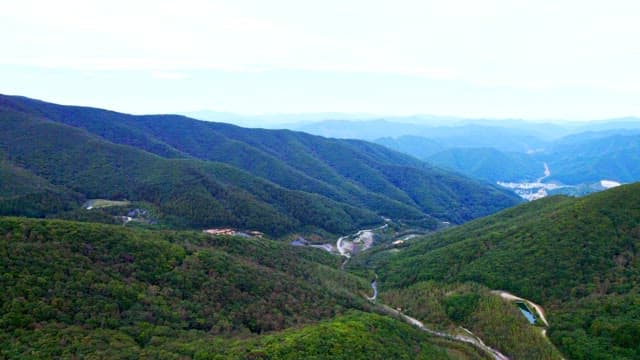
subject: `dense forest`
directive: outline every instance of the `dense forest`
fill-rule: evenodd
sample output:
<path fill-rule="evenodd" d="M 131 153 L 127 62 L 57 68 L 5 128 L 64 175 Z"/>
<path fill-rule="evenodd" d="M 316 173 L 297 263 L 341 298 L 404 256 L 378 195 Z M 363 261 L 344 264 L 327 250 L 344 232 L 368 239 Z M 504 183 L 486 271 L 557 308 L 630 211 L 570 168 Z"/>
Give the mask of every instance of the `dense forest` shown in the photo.
<path fill-rule="evenodd" d="M 484 355 L 465 345 L 433 337 L 397 320 L 385 316 L 361 312 L 373 310 L 363 295 L 370 292 L 367 280 L 339 270 L 339 259 L 323 251 L 294 247 L 270 240 L 233 237 L 216 237 L 195 232 L 157 231 L 124 228 L 120 226 L 51 220 L 0 218 L 0 256 L 2 267 L 0 302 L 0 358 L 94 357 L 99 358 L 132 358 L 145 357 L 170 359 L 269 358 L 333 357 L 346 359 L 367 358 L 481 359 Z"/>
<path fill-rule="evenodd" d="M 0 358 L 105 358 L 286 359 L 309 358 L 485 359 L 489 354 L 454 337 L 475 336 L 512 359 L 636 359 L 640 350 L 640 184 L 627 185 L 582 198 L 555 196 L 509 208 L 520 201 L 504 191 L 431 166 L 380 146 L 361 141 L 329 139 L 290 131 L 250 129 L 174 116 L 133 116 L 97 109 L 63 106 L 17 97 L 0 96 Z M 279 241 L 297 232 L 320 241 L 372 227 L 373 248 L 352 254 L 348 262 L 334 253 Z M 210 226 L 264 231 L 265 237 L 213 236 L 199 231 Z M 477 161 L 508 162 L 502 155 L 491 151 L 478 154 Z M 531 310 L 532 324 L 524 316 L 532 301 L 541 305 L 546 315 Z M 423 329 L 406 324 L 408 315 L 425 324 Z M 507 291 L 525 299 L 510 299 L 497 290 Z M 378 298 L 370 298 L 374 279 Z"/>
<path fill-rule="evenodd" d="M 505 355 L 513 359 L 560 359 L 561 355 L 557 350 L 541 333 L 543 327 L 530 325 L 515 305 L 506 301 L 492 293 L 485 287 L 476 283 L 452 283 L 448 284 L 430 281 L 417 283 L 405 288 L 398 288 L 385 291 L 380 295 L 383 301 L 428 324 L 434 328 L 452 332 L 460 332 L 461 328 L 468 329 L 481 338 L 487 344 L 502 351 Z"/>
<path fill-rule="evenodd" d="M 470 282 L 482 284 L 488 288 L 506 290 L 534 301 L 544 306 L 550 318 L 549 337 L 568 359 L 634 359 L 640 352 L 640 305 L 638 301 L 640 288 L 640 183 L 624 186 L 579 199 L 557 196 L 522 205 L 416 241 L 396 252 L 384 251 L 372 252 L 365 262 L 378 270 L 381 286 L 392 294 L 399 289 L 409 288 L 420 282 L 433 281 L 443 284 Z"/>
<path fill-rule="evenodd" d="M 474 181 L 453 173 L 435 168 L 408 156 L 363 141 L 330 139 L 284 130 L 247 129 L 225 124 L 199 121 L 180 116 L 134 116 L 98 109 L 56 105 L 20 97 L 0 96 L 0 155 L 2 171 L 29 177 L 33 185 L 0 191 L 0 213 L 8 215 L 46 216 L 78 206 L 81 200 L 93 198 L 144 201 L 155 205 L 164 222 L 174 227 L 193 228 L 228 226 L 258 230 L 277 236 L 297 231 L 314 230 L 340 234 L 380 221 L 380 216 L 413 220 L 429 217 L 459 223 L 503 209 L 520 201 L 515 196 L 494 186 Z"/>

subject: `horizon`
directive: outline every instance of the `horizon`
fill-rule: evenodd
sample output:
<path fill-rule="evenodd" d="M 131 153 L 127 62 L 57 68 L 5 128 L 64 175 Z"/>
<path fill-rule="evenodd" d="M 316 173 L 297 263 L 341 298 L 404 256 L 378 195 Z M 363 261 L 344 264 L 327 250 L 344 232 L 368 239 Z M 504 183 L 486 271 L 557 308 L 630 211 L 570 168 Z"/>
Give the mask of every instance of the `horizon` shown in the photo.
<path fill-rule="evenodd" d="M 256 0 L 222 1 L 191 0 L 180 3 L 142 1 L 132 4 L 119 0 L 111 2 L 63 0 L 52 4 L 26 0 L 4 4 L 0 19 L 0 35 L 4 53 L 0 60 L 0 91 L 60 103 L 105 108 L 133 114 L 194 112 L 204 110 L 252 115 L 337 113 L 400 117 L 426 113 L 459 118 L 586 121 L 640 116 L 640 47 L 631 46 L 640 35 L 640 3 L 624 0 L 604 5 L 596 1 L 567 0 L 560 3 L 495 0 L 480 2 L 464 0 L 443 3 L 408 0 L 392 3 L 355 1 L 347 3 L 332 1 L 319 5 L 280 0 L 266 4 Z"/>
<path fill-rule="evenodd" d="M 260 120 L 266 120 L 265 125 L 269 126 L 300 125 L 324 122 L 359 122 L 382 121 L 415 125 L 434 125 L 417 120 L 436 121 L 452 121 L 452 126 L 465 125 L 476 122 L 494 122 L 498 123 L 513 122 L 521 122 L 538 124 L 571 125 L 578 125 L 590 123 L 625 122 L 640 120 L 640 117 L 631 115 L 627 116 L 589 119 L 585 120 L 577 119 L 532 119 L 509 117 L 502 118 L 480 117 L 465 117 L 452 114 L 436 114 L 420 113 L 398 114 L 382 114 L 358 112 L 351 113 L 326 111 L 320 112 L 301 112 L 245 113 L 204 109 L 192 111 L 144 112 L 131 112 L 88 104 L 81 104 L 76 102 L 68 103 L 62 103 L 44 98 L 37 98 L 22 94 L 9 94 L 0 92 L 1 96 L 20 97 L 64 106 L 93 108 L 137 116 L 148 115 L 179 115 L 202 121 L 222 122 L 242 126 Z M 228 121 L 207 119 L 207 114 L 219 116 L 232 116 Z M 296 116 L 303 117 L 299 120 L 291 119 Z M 447 124 L 438 126 L 451 126 Z"/>

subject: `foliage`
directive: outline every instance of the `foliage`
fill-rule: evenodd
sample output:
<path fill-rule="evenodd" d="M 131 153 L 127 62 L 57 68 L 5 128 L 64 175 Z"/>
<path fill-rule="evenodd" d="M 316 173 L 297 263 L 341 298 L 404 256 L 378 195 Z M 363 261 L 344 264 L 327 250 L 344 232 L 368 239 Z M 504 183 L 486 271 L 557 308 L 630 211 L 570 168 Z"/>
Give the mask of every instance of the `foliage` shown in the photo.
<path fill-rule="evenodd" d="M 358 141 L 330 139 L 282 130 L 246 129 L 226 124 L 198 121 L 180 116 L 134 116 L 96 109 L 56 105 L 20 97 L 0 96 L 0 151 L 4 152 L 8 161 L 36 176 L 90 198 L 142 201 L 154 203 L 165 217 L 164 221 L 179 227 L 203 227 L 226 226 L 250 228 L 276 235 L 311 229 L 335 234 L 348 232 L 379 221 L 380 215 L 397 219 L 421 220 L 427 214 L 452 222 L 462 222 L 515 204 L 519 199 L 502 190 L 430 167 L 417 160 L 374 144 Z"/>
<path fill-rule="evenodd" d="M 458 284 L 444 284 L 431 281 L 418 283 L 406 288 L 389 290 L 381 294 L 381 299 L 395 307 L 400 307 L 406 313 L 417 318 L 433 327 L 444 329 L 450 332 L 460 331 L 458 325 L 469 329 L 486 343 L 514 359 L 559 359 L 560 355 L 551 343 L 541 335 L 541 329 L 528 323 L 513 303 L 508 302 L 493 294 L 485 287 L 472 283 Z"/>
<path fill-rule="evenodd" d="M 353 310 L 367 310 L 369 306 L 362 294 L 368 292 L 368 281 L 338 270 L 339 259 L 319 250 L 294 247 L 270 240 L 211 236 L 194 232 L 152 231 L 99 224 L 13 218 L 0 218 L 0 257 L 3 270 L 0 279 L 0 358 L 158 358 L 162 359 L 275 358 L 392 358 L 479 359 L 478 354 L 470 347 L 436 339 L 398 320 Z"/>
<path fill-rule="evenodd" d="M 475 281 L 494 289 L 503 289 L 539 303 L 546 308 L 550 316 L 550 337 L 568 358 L 598 357 L 625 358 L 637 358 L 637 344 L 626 340 L 635 333 L 640 322 L 640 305 L 637 300 L 640 283 L 640 184 L 631 184 L 579 199 L 555 197 L 535 201 L 425 238 L 395 253 L 380 252 L 369 262 L 378 267 L 377 271 L 385 288 L 405 287 L 420 281 L 434 280 L 447 283 L 466 281 Z"/>

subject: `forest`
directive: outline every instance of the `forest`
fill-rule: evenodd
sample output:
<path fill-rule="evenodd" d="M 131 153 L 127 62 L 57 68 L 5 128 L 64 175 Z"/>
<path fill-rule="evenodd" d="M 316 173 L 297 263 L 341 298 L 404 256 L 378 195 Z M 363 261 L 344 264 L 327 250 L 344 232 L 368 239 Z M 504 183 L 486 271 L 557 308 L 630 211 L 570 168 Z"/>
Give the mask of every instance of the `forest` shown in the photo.
<path fill-rule="evenodd" d="M 417 283 L 432 281 L 441 284 L 469 282 L 483 285 L 490 289 L 505 290 L 541 304 L 550 318 L 548 336 L 567 358 L 634 359 L 640 352 L 640 304 L 639 300 L 640 267 L 640 184 L 631 184 L 581 198 L 556 196 L 528 203 L 418 240 L 394 254 L 387 251 L 371 252 L 369 257 L 359 261 L 378 272 L 382 289 L 390 294 L 409 290 Z"/>

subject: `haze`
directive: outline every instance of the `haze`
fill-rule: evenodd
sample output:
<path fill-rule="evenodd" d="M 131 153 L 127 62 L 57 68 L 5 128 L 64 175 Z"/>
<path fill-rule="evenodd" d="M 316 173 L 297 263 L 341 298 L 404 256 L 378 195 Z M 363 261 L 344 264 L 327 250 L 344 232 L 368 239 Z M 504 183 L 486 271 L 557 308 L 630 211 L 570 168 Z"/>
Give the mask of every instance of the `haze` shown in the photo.
<path fill-rule="evenodd" d="M 247 114 L 329 112 L 383 114 L 389 115 L 432 114 L 468 117 L 585 120 L 640 115 L 640 22 L 640 2 L 631 1 L 328 1 L 231 1 L 108 1 L 3 1 L 0 16 L 0 93 L 17 94 L 63 103 L 88 105 L 135 113 L 187 112 L 207 109 Z"/>

